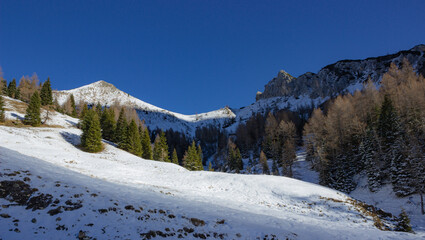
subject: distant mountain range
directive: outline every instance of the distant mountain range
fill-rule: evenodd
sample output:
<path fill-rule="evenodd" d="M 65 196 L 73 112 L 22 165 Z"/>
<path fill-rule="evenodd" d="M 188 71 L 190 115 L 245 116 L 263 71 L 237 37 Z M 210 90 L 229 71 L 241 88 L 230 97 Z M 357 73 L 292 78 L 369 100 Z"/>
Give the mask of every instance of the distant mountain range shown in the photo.
<path fill-rule="evenodd" d="M 425 75 L 425 60 L 424 56 L 425 46 L 421 44 L 410 49 L 401 51 L 394 54 L 358 60 L 342 60 L 324 67 L 317 73 L 308 72 L 296 78 L 281 70 L 278 75 L 265 85 L 264 93 L 258 92 L 254 104 L 238 109 L 223 108 L 215 111 L 192 115 L 185 115 L 160 108 L 136 98 L 118 89 L 113 85 L 104 81 L 99 81 L 76 89 L 54 92 L 54 96 L 60 104 L 65 103 L 72 93 L 77 103 L 83 101 L 92 105 L 99 103 L 104 106 L 109 106 L 115 103 L 129 107 L 133 107 L 137 112 L 140 118 L 145 120 L 146 125 L 152 129 L 160 128 L 165 130 L 171 128 L 175 131 L 179 131 L 193 137 L 198 127 L 214 126 L 225 129 L 231 132 L 235 132 L 238 125 L 246 121 L 253 115 L 258 113 L 265 114 L 270 111 L 275 111 L 283 109 L 299 113 L 300 109 L 311 109 L 340 94 L 352 93 L 363 88 L 363 84 L 369 77 L 378 85 L 383 75 L 387 71 L 392 61 L 399 66 L 405 57 L 418 73 Z"/>

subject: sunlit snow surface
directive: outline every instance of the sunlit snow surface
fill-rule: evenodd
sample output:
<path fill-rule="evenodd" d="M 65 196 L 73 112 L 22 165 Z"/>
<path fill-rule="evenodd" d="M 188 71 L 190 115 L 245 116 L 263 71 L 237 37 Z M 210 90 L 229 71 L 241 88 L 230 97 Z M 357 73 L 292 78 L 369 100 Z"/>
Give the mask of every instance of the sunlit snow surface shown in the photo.
<path fill-rule="evenodd" d="M 0 217 L 0 239 L 63 239 L 76 238 L 81 230 L 88 236 L 103 239 L 138 239 L 150 230 L 176 234 L 169 238 L 176 238 L 179 234 L 191 240 L 200 234 L 209 238 L 238 239 L 254 239 L 275 236 L 279 239 L 416 239 L 424 237 L 423 233 L 414 234 L 381 231 L 374 227 L 372 218 L 363 216 L 349 204 L 327 199 L 332 199 L 345 201 L 349 196 L 318 185 L 284 177 L 259 175 L 244 175 L 213 172 L 192 172 L 174 164 L 145 160 L 118 149 L 106 143 L 104 152 L 94 154 L 83 152 L 78 148 L 80 131 L 67 125 L 65 120 L 63 128 L 28 128 L 0 127 L 0 181 L 28 178 L 26 183 L 39 190 L 35 193 L 50 194 L 60 202 L 55 207 L 51 205 L 41 210 L 26 210 L 24 206 L 17 206 L 5 199 L 0 198 L 0 213 L 9 218 Z M 82 203 L 82 207 L 75 210 L 62 212 L 52 216 L 48 212 L 60 206 L 67 207 L 66 200 Z M 195 226 L 190 218 L 198 218 L 206 223 Z M 59 114 L 52 121 L 58 123 L 64 116 Z"/>

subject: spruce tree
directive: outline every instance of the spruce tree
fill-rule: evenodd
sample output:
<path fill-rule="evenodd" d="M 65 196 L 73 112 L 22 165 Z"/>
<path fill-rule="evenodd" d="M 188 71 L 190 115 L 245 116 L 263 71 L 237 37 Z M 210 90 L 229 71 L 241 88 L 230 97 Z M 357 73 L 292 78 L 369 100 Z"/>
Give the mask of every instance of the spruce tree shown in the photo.
<path fill-rule="evenodd" d="M 5 115 L 4 100 L 3 98 L 0 94 L 0 122 L 4 122 L 5 120 Z"/>
<path fill-rule="evenodd" d="M 71 113 L 70 113 L 72 117 L 77 117 L 77 113 L 75 101 L 74 96 L 72 93 L 70 96 L 71 109 L 72 107 Z"/>
<path fill-rule="evenodd" d="M 202 160 L 201 158 L 201 154 L 199 153 L 199 149 L 196 147 L 195 142 L 194 140 L 191 145 L 191 147 L 190 145 L 185 153 L 183 161 L 184 163 L 184 167 L 188 169 L 188 170 L 197 171 L 203 170 Z"/>
<path fill-rule="evenodd" d="M 84 119 L 84 118 L 88 111 L 88 106 L 89 105 L 85 104 L 84 103 L 83 108 L 81 111 L 80 115 L 80 119 Z"/>
<path fill-rule="evenodd" d="M 161 142 L 159 134 L 157 134 L 154 141 L 153 156 L 153 160 L 155 160 L 159 161 L 161 157 Z"/>
<path fill-rule="evenodd" d="M 2 79 L 1 82 L 2 82 L 1 87 L 2 85 L 2 89 L 0 89 L 1 93 L 0 91 L 0 94 L 7 96 L 8 96 L 8 88 L 7 81 L 4 79 Z"/>
<path fill-rule="evenodd" d="M 115 135 L 115 141 L 118 145 L 119 144 L 124 140 L 126 133 L 127 123 L 125 117 L 125 112 L 124 108 L 121 108 L 119 116 L 116 124 Z"/>
<path fill-rule="evenodd" d="M 102 150 L 101 133 L 100 121 L 96 113 L 92 109 L 88 111 L 83 120 L 82 126 L 82 130 L 83 132 L 81 136 L 81 145 L 84 150 L 88 152 L 98 152 Z"/>
<path fill-rule="evenodd" d="M 7 93 L 8 91 L 8 96 L 12 98 L 16 98 L 17 87 L 16 80 L 17 79 L 14 79 L 9 83 Z"/>
<path fill-rule="evenodd" d="M 142 149 L 140 137 L 137 125 L 133 118 L 128 127 L 127 133 L 128 135 L 127 140 L 128 138 L 128 144 L 129 148 L 128 151 L 133 154 L 137 156 L 142 156 Z"/>
<path fill-rule="evenodd" d="M 160 155 L 160 161 L 170 162 L 168 148 L 167 140 L 164 132 L 161 132 L 160 137 L 160 146 L 161 150 Z"/>
<path fill-rule="evenodd" d="M 24 123 L 26 124 L 34 126 L 39 126 L 41 123 L 40 113 L 41 101 L 38 91 L 36 91 L 31 97 L 30 102 L 27 108 Z"/>
<path fill-rule="evenodd" d="M 141 140 L 142 148 L 142 157 L 145 159 L 154 159 L 151 145 L 151 140 L 149 134 L 149 130 L 146 128 L 142 130 Z"/>
<path fill-rule="evenodd" d="M 102 137 L 102 138 L 107 140 L 110 141 L 114 141 L 115 129 L 115 125 L 116 125 L 114 117 L 115 117 L 115 114 L 113 109 L 108 109 L 106 107 L 102 113 L 101 119 Z"/>
<path fill-rule="evenodd" d="M 262 150 L 260 153 L 260 157 L 259 161 L 262 167 L 262 170 L 263 174 L 270 174 L 269 169 L 269 168 L 266 155 L 265 154 Z"/>
<path fill-rule="evenodd" d="M 98 115 L 99 119 L 101 117 L 102 113 L 102 109 L 103 109 L 99 101 L 96 106 L 95 110 Z"/>
<path fill-rule="evenodd" d="M 52 91 L 51 86 L 50 79 L 48 78 L 43 84 L 40 93 L 41 100 L 41 104 L 42 106 L 51 105 L 53 102 Z"/>
<path fill-rule="evenodd" d="M 174 148 L 172 156 L 172 163 L 179 165 L 177 153 L 175 148 Z"/>

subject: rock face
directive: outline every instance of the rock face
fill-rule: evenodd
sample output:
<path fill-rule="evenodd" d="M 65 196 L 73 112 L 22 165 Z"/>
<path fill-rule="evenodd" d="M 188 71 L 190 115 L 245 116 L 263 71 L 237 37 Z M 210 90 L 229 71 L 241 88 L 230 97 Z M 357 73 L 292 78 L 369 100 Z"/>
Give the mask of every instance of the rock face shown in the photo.
<path fill-rule="evenodd" d="M 330 65 L 323 67 L 317 74 L 308 72 L 296 78 L 294 78 L 284 71 L 282 69 L 275 78 L 265 85 L 265 91 L 261 94 L 257 93 L 256 100 L 278 97 L 292 96 L 297 97 L 304 95 L 314 99 L 322 96 L 322 98 L 335 95 L 344 92 L 361 88 L 362 84 L 370 77 L 375 83 L 379 83 L 384 73 L 387 72 L 389 67 L 392 62 L 400 66 L 405 57 L 420 74 L 425 75 L 425 60 L 424 55 L 425 49 L 425 45 L 418 45 L 409 50 L 401 51 L 397 53 L 378 57 L 374 57 L 361 60 L 342 60 Z"/>

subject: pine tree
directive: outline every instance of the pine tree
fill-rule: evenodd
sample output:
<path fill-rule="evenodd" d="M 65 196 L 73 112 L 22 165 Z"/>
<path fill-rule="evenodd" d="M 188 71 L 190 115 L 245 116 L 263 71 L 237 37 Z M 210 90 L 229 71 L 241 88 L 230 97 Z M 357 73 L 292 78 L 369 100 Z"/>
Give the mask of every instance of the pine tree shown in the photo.
<path fill-rule="evenodd" d="M 70 96 L 70 101 L 71 109 L 72 109 L 70 114 L 71 114 L 72 117 L 77 117 L 77 113 L 75 101 L 74 96 L 72 93 Z"/>
<path fill-rule="evenodd" d="M 203 170 L 202 160 L 201 158 L 201 154 L 195 143 L 195 141 L 192 141 L 192 144 L 188 148 L 184 155 L 183 161 L 184 165 L 184 167 L 188 169 L 188 170 L 197 171 Z"/>
<path fill-rule="evenodd" d="M 161 132 L 160 137 L 160 144 L 161 148 L 160 161 L 170 162 L 168 148 L 167 140 L 164 132 Z"/>
<path fill-rule="evenodd" d="M 116 125 L 114 117 L 115 117 L 115 113 L 113 109 L 112 108 L 108 109 L 106 107 L 102 113 L 101 119 L 102 137 L 102 138 L 107 140 L 110 141 L 114 141 L 115 129 L 115 125 Z"/>
<path fill-rule="evenodd" d="M 101 133 L 100 121 L 97 115 L 93 110 L 89 110 L 85 116 L 83 120 L 82 126 L 82 130 L 83 132 L 81 136 L 81 145 L 84 150 L 88 152 L 98 152 L 102 150 Z"/>
<path fill-rule="evenodd" d="M 140 137 L 137 125 L 134 119 L 129 123 L 128 130 L 127 132 L 129 141 L 129 145 L 130 147 L 129 152 L 135 154 L 133 155 L 142 156 L 142 149 Z"/>
<path fill-rule="evenodd" d="M 88 107 L 87 104 L 84 104 L 82 110 L 81 109 L 80 119 L 84 119 L 84 118 L 88 111 Z"/>
<path fill-rule="evenodd" d="M 399 220 L 397 225 L 396 226 L 395 230 L 398 231 L 408 232 L 412 232 L 412 228 L 410 223 L 410 219 L 404 209 L 402 209 L 402 211 L 399 216 Z"/>
<path fill-rule="evenodd" d="M 5 120 L 5 115 L 4 100 L 3 98 L 0 94 L 0 122 L 4 122 Z"/>
<path fill-rule="evenodd" d="M 262 150 L 260 153 L 260 157 L 259 161 L 262 167 L 263 174 L 270 174 L 269 172 L 269 168 L 266 155 L 265 154 Z"/>
<path fill-rule="evenodd" d="M 95 110 L 98 115 L 99 119 L 101 117 L 103 108 L 102 107 L 99 101 L 96 106 Z"/>
<path fill-rule="evenodd" d="M 27 108 L 24 122 L 27 124 L 34 126 L 39 126 L 41 123 L 40 113 L 41 101 L 38 91 L 36 91 L 32 96 L 29 104 Z"/>
<path fill-rule="evenodd" d="M 115 141 L 118 145 L 119 144 L 124 140 L 126 133 L 127 123 L 125 117 L 125 112 L 124 108 L 121 108 L 118 119 L 116 124 L 115 133 Z"/>
<path fill-rule="evenodd" d="M 208 171 L 214 171 L 214 169 L 213 169 L 211 161 L 210 161 L 208 165 Z"/>
<path fill-rule="evenodd" d="M 49 78 L 43 83 L 40 94 L 41 100 L 41 105 L 44 106 L 53 104 L 52 90 L 51 87 L 50 80 Z"/>
<path fill-rule="evenodd" d="M 178 159 L 177 153 L 175 148 L 174 148 L 172 156 L 172 163 L 179 165 L 177 164 L 179 164 Z"/>
<path fill-rule="evenodd" d="M 1 82 L 2 89 L 1 87 L 0 92 L 1 90 L 0 94 L 7 96 L 8 96 L 8 88 L 7 81 L 4 79 L 2 79 Z"/>
<path fill-rule="evenodd" d="M 17 93 L 16 95 L 17 90 L 16 79 L 14 79 L 9 83 L 7 93 L 8 91 L 8 96 L 12 98 L 18 98 L 16 97 Z"/>
<path fill-rule="evenodd" d="M 157 134 L 154 141 L 153 156 L 153 160 L 155 160 L 159 161 L 161 157 L 161 142 L 159 134 Z"/>
<path fill-rule="evenodd" d="M 151 145 L 151 140 L 149 135 L 149 131 L 146 127 L 142 132 L 143 132 L 141 136 L 142 152 L 143 152 L 142 157 L 145 159 L 154 159 Z"/>

